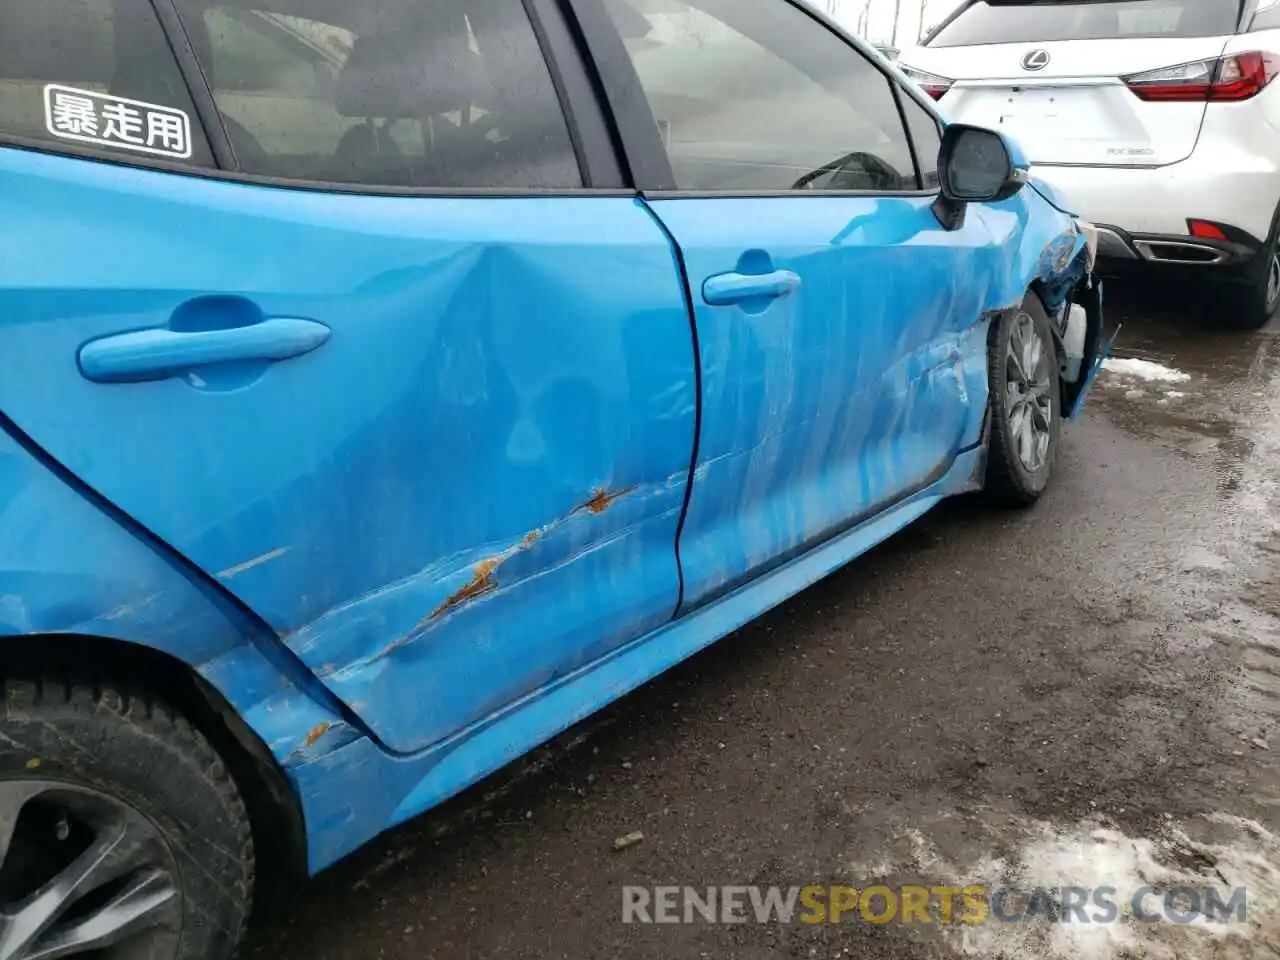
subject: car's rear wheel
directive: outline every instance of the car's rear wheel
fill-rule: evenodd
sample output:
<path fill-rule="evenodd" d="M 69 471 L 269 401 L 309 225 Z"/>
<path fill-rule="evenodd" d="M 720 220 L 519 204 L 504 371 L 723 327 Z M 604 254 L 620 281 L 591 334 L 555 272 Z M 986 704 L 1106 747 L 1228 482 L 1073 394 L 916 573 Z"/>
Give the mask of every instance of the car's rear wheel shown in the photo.
<path fill-rule="evenodd" d="M 153 699 L 103 686 L 78 685 L 48 676 L 4 679 L 0 728 L 0 960 L 52 960 L 66 956 L 99 960 L 226 960 L 237 946 L 250 906 L 254 866 L 252 837 L 243 801 L 216 751 L 183 717 Z"/>
<path fill-rule="evenodd" d="M 1029 506 L 1040 498 L 1052 478 L 1062 429 L 1060 371 L 1057 351 L 1048 316 L 1037 296 L 1029 293 L 1021 307 L 1004 313 L 991 327 L 988 349 L 990 435 L 985 490 L 988 499 L 1010 506 Z"/>
<path fill-rule="evenodd" d="M 1227 319 L 1230 325 L 1239 329 L 1250 330 L 1260 329 L 1272 319 L 1280 308 L 1280 230 L 1274 226 L 1266 246 L 1254 259 L 1247 269 L 1244 282 L 1232 288 L 1233 300 Z"/>

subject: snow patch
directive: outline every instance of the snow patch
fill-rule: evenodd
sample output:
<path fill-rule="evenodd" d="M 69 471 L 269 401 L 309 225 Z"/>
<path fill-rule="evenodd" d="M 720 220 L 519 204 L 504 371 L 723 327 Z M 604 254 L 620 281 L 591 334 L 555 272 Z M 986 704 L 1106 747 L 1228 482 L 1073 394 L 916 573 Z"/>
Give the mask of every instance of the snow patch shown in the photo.
<path fill-rule="evenodd" d="M 1084 922 L 1067 912 L 1057 923 L 1042 916 L 1009 924 L 992 919 L 978 926 L 942 925 L 943 934 L 960 955 L 998 960 L 1243 960 L 1276 948 L 1280 941 L 1280 839 L 1255 822 L 1216 813 L 1184 824 L 1168 819 L 1149 837 L 1130 837 L 1108 822 L 1096 820 L 1065 826 L 1016 817 L 966 824 L 967 853 L 949 856 L 941 852 L 956 834 L 958 823 L 939 823 L 936 839 L 912 828 L 890 842 L 890 853 L 847 866 L 863 883 L 892 878 L 906 884 L 982 884 L 991 889 L 1007 886 L 1029 895 L 1037 887 L 1054 893 L 1065 888 L 1113 888 L 1118 917 L 1112 923 Z M 1141 922 L 1131 914 L 1134 895 L 1154 886 L 1158 892 L 1141 898 L 1140 905 L 1147 913 L 1163 913 L 1163 894 L 1178 886 L 1219 891 L 1222 903 L 1230 902 L 1232 889 L 1247 889 L 1247 919 L 1212 920 L 1200 917 L 1187 924 Z M 1004 907 L 1006 914 L 1026 907 L 1011 896 Z M 1098 916 L 1099 908 L 1091 901 L 1084 906 L 1085 917 Z"/>
<path fill-rule="evenodd" d="M 1102 368 L 1113 375 L 1155 382 L 1172 383 L 1182 383 L 1190 380 L 1192 375 L 1154 361 L 1137 358 L 1112 357 L 1105 360 Z"/>

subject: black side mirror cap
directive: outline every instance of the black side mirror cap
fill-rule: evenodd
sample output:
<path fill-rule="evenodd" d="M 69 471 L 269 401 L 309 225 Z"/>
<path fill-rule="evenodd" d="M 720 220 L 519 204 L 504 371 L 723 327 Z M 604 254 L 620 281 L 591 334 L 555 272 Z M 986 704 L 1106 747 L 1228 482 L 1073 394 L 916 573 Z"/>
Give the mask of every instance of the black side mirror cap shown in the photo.
<path fill-rule="evenodd" d="M 964 225 L 966 204 L 973 202 L 1000 202 L 1017 194 L 1029 180 L 1030 165 L 1022 151 L 1012 139 L 998 132 L 975 126 L 957 123 L 947 125 L 943 135 L 938 164 L 940 193 L 932 208 L 941 225 L 947 230 L 958 230 Z"/>

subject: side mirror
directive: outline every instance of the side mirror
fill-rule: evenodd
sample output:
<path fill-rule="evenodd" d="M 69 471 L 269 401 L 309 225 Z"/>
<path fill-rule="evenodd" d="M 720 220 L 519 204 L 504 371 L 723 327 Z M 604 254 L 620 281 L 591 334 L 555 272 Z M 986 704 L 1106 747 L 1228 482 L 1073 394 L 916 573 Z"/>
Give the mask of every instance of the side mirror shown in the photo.
<path fill-rule="evenodd" d="M 1029 179 L 1030 164 L 1014 140 L 998 132 L 979 127 L 958 123 L 948 125 L 944 130 L 939 158 L 940 195 L 934 205 L 934 212 L 945 229 L 954 230 L 963 226 L 966 206 L 972 202 L 997 202 L 1008 199 L 1020 191 Z"/>

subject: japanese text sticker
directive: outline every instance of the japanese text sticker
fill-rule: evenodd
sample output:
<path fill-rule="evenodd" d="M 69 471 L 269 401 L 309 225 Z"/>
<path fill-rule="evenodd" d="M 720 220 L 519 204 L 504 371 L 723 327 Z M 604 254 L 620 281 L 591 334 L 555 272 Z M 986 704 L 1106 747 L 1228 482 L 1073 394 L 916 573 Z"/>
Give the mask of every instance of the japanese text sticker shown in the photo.
<path fill-rule="evenodd" d="M 108 146 L 175 159 L 187 159 L 192 155 L 191 124 L 188 114 L 178 109 L 50 83 L 44 89 L 46 128 L 53 137 Z"/>

